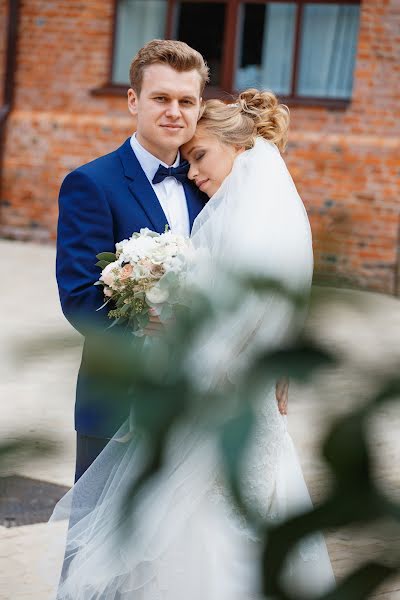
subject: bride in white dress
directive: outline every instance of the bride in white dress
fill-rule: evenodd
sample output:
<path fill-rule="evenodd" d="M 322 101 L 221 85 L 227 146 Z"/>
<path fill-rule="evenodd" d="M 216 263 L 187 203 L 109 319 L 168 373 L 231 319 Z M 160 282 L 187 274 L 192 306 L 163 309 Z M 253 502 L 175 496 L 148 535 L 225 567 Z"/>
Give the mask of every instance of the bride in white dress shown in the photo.
<path fill-rule="evenodd" d="M 57 505 L 52 519 L 70 518 L 63 572 L 56 600 L 249 600 L 262 598 L 259 568 L 261 545 L 254 530 L 246 524 L 235 509 L 224 484 L 215 431 L 196 426 L 190 418 L 180 421 L 169 438 L 163 468 L 139 493 L 133 518 L 120 510 L 120 503 L 139 472 L 146 452 L 146 441 L 130 422 L 125 424 L 71 491 Z M 309 293 L 313 268 L 312 241 L 307 214 L 279 151 L 285 147 L 288 123 L 287 111 L 271 93 L 248 90 L 229 106 L 217 100 L 206 102 L 195 136 L 181 151 L 190 164 L 189 177 L 211 198 L 194 223 L 191 239 L 202 260 L 193 277 L 196 286 L 205 287 L 217 306 L 226 290 L 220 279 L 222 266 L 235 273 L 276 279 L 293 292 Z M 200 337 L 186 360 L 195 384 L 204 393 L 224 380 L 237 387 L 245 366 L 259 347 L 270 349 L 295 336 L 304 322 L 304 313 L 278 291 L 250 293 L 232 313 L 222 313 Z M 286 418 L 278 409 L 273 380 L 267 380 L 252 403 L 258 418 L 240 471 L 245 498 L 263 521 L 278 521 L 312 506 L 293 444 L 286 427 Z M 291 553 L 284 570 L 284 586 L 298 598 L 315 596 L 335 585 L 324 538 L 319 534 L 301 542 Z"/>

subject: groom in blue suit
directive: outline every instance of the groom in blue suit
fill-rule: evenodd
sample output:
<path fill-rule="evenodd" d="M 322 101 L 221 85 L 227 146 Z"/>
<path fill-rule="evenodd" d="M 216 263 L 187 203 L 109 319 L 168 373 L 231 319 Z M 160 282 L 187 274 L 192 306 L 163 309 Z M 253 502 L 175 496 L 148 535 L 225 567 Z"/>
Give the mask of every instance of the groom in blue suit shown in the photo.
<path fill-rule="evenodd" d="M 136 133 L 116 150 L 77 169 L 66 177 L 60 190 L 57 250 L 57 279 L 62 309 L 69 322 L 84 335 L 88 324 L 105 329 L 110 323 L 107 317 L 107 309 L 97 310 L 103 303 L 101 289 L 93 284 L 99 279 L 100 271 L 96 264 L 96 253 L 115 250 L 115 244 L 144 227 L 163 233 L 167 224 L 173 232 L 189 235 L 194 219 L 204 206 L 206 198 L 186 177 L 188 166 L 180 160 L 179 147 L 193 137 L 200 111 L 202 93 L 208 78 L 208 69 L 199 53 L 182 42 L 165 40 L 152 40 L 141 49 L 131 64 L 130 73 L 131 87 L 128 92 L 128 109 L 137 121 Z M 86 340 L 77 385 L 75 416 L 75 427 L 77 434 L 76 480 L 84 473 L 127 417 L 126 406 L 116 406 L 112 398 L 101 397 L 101 391 L 95 381 L 86 373 L 85 358 L 90 351 Z"/>

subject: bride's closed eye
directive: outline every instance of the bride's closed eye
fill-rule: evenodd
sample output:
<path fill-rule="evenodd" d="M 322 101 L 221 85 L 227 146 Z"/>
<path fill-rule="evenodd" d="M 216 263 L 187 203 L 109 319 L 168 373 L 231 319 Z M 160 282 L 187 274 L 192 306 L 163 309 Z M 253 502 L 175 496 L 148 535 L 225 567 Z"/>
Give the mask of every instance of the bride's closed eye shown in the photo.
<path fill-rule="evenodd" d="M 194 158 L 196 161 L 200 161 L 205 155 L 206 153 L 204 152 L 202 152 L 194 156 Z"/>

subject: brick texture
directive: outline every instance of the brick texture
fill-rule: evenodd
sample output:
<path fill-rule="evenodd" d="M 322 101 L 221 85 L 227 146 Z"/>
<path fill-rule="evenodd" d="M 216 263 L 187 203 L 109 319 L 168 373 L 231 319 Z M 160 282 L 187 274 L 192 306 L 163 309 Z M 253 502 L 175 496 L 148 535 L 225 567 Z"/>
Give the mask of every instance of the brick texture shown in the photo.
<path fill-rule="evenodd" d="M 363 0 L 352 103 L 344 110 L 313 107 L 293 107 L 290 141 L 285 158 L 309 213 L 313 232 L 317 275 L 336 277 L 351 285 L 391 293 L 399 293 L 397 280 L 399 235 L 400 123 L 398 117 L 400 93 L 400 5 L 398 0 Z M 17 61 L 15 106 L 7 122 L 0 217 L 3 236 L 27 239 L 53 240 L 55 236 L 58 190 L 64 175 L 75 167 L 115 148 L 132 132 L 133 124 L 123 97 L 94 96 L 89 92 L 107 82 L 112 40 L 114 0 L 22 0 Z M 4 12 L 5 0 L 0 0 L 0 15 Z"/>
<path fill-rule="evenodd" d="M 4 89 L 3 84 L 5 73 L 5 66 L 6 34 L 8 11 L 8 2 L 5 0 L 0 0 L 0 80 L 1 84 L 0 91 L 0 106 L 2 106 L 4 101 Z"/>

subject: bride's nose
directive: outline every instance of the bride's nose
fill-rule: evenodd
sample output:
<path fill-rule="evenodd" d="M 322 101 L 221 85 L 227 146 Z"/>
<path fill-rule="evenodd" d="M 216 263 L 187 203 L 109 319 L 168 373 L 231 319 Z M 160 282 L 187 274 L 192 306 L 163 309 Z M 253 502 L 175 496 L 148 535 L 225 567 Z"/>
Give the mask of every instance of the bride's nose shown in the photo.
<path fill-rule="evenodd" d="M 198 174 L 198 171 L 191 163 L 187 176 L 190 180 L 194 180 Z"/>

